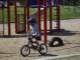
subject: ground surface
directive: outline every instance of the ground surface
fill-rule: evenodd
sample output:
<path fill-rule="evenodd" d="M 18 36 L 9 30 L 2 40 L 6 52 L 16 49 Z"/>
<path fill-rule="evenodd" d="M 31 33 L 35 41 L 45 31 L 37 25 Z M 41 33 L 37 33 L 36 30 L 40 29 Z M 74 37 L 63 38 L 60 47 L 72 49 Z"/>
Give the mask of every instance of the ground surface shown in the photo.
<path fill-rule="evenodd" d="M 25 58 L 21 56 L 19 50 L 20 52 L 20 49 L 23 45 L 27 43 L 27 38 L 25 37 L 9 38 L 0 38 L 0 60 L 34 60 L 35 59 L 45 57 L 43 58 L 50 56 L 54 57 L 57 56 L 63 55 L 76 54 L 80 54 L 80 19 L 75 19 L 73 20 L 72 18 L 71 20 L 67 20 L 61 21 L 61 28 L 64 29 L 65 29 L 63 33 L 59 33 L 59 35 L 55 33 L 51 36 L 49 34 L 48 39 L 49 40 L 51 40 L 51 38 L 57 36 L 62 38 L 65 44 L 64 46 L 58 47 L 49 47 L 48 50 L 48 55 L 46 56 L 39 56 L 41 55 L 37 52 L 32 50 L 31 54 L 29 55 L 31 56 L 25 57 Z M 54 22 L 53 22 L 54 24 L 56 23 Z"/>

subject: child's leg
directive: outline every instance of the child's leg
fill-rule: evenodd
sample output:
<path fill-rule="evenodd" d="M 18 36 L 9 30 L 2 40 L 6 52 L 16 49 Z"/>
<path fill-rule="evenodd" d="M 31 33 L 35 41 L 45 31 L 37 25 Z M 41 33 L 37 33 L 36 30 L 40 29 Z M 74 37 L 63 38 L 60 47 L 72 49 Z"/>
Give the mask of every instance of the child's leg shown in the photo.
<path fill-rule="evenodd" d="M 32 33 L 37 33 L 38 32 L 38 28 L 37 24 L 33 24 L 32 27 Z"/>
<path fill-rule="evenodd" d="M 40 34 L 38 30 L 38 26 L 39 25 L 35 24 L 33 25 L 32 26 L 32 36 L 33 36 L 38 40 L 42 40 L 40 38 Z"/>
<path fill-rule="evenodd" d="M 32 34 L 36 35 L 40 34 L 38 30 L 38 25 L 37 24 L 33 24 L 32 27 Z"/>

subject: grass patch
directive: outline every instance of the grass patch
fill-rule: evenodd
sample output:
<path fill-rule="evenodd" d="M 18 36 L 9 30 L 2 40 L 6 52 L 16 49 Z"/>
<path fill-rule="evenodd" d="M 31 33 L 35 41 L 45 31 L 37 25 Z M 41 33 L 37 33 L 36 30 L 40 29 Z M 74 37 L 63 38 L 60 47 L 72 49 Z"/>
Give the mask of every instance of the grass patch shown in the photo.
<path fill-rule="evenodd" d="M 60 14 L 61 20 L 64 20 L 64 19 L 80 18 L 80 8 L 74 7 L 73 6 L 70 7 L 70 6 L 61 6 L 61 11 L 60 11 L 61 14 Z M 14 22 L 14 6 L 12 6 L 10 7 L 10 16 L 11 18 L 10 19 L 11 19 L 11 22 Z M 17 14 L 24 14 L 24 8 L 23 7 L 19 7 L 17 8 Z M 4 8 L 3 13 L 5 14 L 3 15 L 4 17 L 5 22 L 7 22 L 8 19 L 7 19 L 7 9 L 6 8 Z M 52 16 L 53 20 L 56 20 L 57 17 L 55 16 L 57 11 L 56 11 L 56 7 L 53 7 L 53 17 Z M 36 8 L 30 8 L 30 15 L 36 13 L 37 9 Z M 47 9 L 47 11 L 48 13 L 47 13 L 47 18 L 49 20 L 49 9 Z M 2 20 L 2 13 L 1 13 L 2 11 L 0 10 L 1 11 L 0 13 L 0 20 Z M 23 20 L 23 18 L 20 18 L 21 19 Z M 25 17 L 23 16 L 23 17 Z M 75 9 L 74 9 L 75 8 Z M 19 18 L 19 17 L 18 17 Z M 43 19 L 43 18 L 42 18 Z"/>

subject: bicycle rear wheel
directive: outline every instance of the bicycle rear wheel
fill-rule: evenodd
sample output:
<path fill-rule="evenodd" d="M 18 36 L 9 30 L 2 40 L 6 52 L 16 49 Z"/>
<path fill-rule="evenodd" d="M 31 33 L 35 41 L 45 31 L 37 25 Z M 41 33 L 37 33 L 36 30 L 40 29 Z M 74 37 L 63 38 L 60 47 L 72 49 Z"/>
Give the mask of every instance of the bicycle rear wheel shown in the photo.
<path fill-rule="evenodd" d="M 48 51 L 48 49 L 46 45 L 44 44 L 40 44 L 39 51 L 40 54 L 42 55 L 46 55 Z"/>

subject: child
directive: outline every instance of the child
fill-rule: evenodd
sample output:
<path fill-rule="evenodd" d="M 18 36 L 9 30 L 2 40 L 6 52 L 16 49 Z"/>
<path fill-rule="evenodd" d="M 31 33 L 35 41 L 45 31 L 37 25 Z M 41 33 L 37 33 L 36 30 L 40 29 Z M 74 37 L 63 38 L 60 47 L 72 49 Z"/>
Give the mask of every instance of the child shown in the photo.
<path fill-rule="evenodd" d="M 39 31 L 38 30 L 38 25 L 36 17 L 36 14 L 34 14 L 34 15 L 29 17 L 28 21 L 30 25 L 32 28 L 32 33 L 31 31 L 33 38 L 34 36 L 37 40 L 41 40 L 40 36 L 41 36 Z M 40 12 L 42 15 L 43 9 L 42 7 Z"/>
<path fill-rule="evenodd" d="M 36 18 L 35 18 L 31 16 L 28 21 L 32 29 L 31 34 L 32 36 L 38 40 L 42 40 L 40 38 L 40 34 L 38 30 L 38 26 Z"/>

